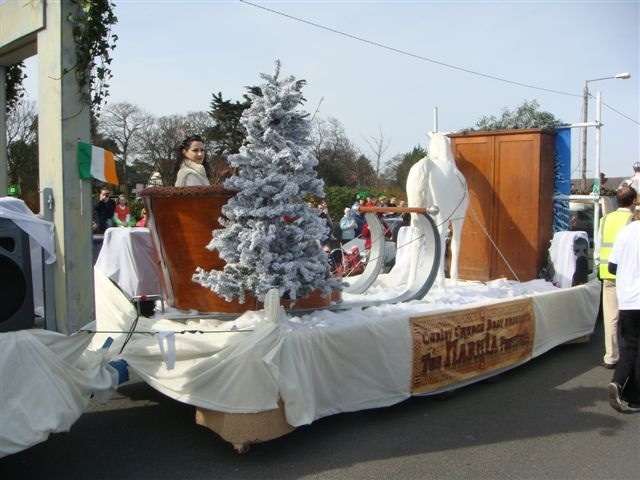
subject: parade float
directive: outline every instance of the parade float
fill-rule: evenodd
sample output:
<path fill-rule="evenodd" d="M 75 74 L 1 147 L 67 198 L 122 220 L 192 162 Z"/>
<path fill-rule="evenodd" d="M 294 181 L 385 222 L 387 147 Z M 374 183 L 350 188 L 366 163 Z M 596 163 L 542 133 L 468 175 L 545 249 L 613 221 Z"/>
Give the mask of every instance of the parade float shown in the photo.
<path fill-rule="evenodd" d="M 220 187 L 192 187 L 178 192 L 174 187 L 154 187 L 141 192 L 150 213 L 150 231 L 168 306 L 150 318 L 140 317 L 127 295 L 96 271 L 96 284 L 104 294 L 97 298 L 96 347 L 104 342 L 102 331 L 131 332 L 113 341 L 129 368 L 161 393 L 196 407 L 196 422 L 212 429 L 242 452 L 252 443 L 272 439 L 331 414 L 392 405 L 414 395 L 432 395 L 452 390 L 499 374 L 520 365 L 558 345 L 587 338 L 593 331 L 598 309 L 598 280 L 571 286 L 573 241 L 584 232 L 571 232 L 551 250 L 555 269 L 555 283 L 537 277 L 548 258 L 552 235 L 551 226 L 553 185 L 541 183 L 545 174 L 553 177 L 553 161 L 547 158 L 533 180 L 540 184 L 536 192 L 548 208 L 546 240 L 537 237 L 531 249 L 546 248 L 534 256 L 535 274 L 512 267 L 511 274 L 482 281 L 456 278 L 462 225 L 476 224 L 486 210 L 477 202 L 477 183 L 469 185 L 457 167 L 449 137 L 439 132 L 430 136 L 429 156 L 416 164 L 407 184 L 408 209 L 398 210 L 371 207 L 364 209 L 374 237 L 364 273 L 354 278 L 331 279 L 317 241 L 322 234 L 315 212 L 303 201 L 310 188 L 320 188 L 311 169 L 316 161 L 307 149 L 306 116 L 299 108 L 299 91 L 293 78 L 280 79 L 278 66 L 274 76 L 264 75 L 263 96 L 257 97 L 241 119 L 248 132 L 247 144 L 230 162 L 239 174 Z M 412 213 L 412 227 L 403 227 L 399 236 L 394 269 L 380 273 L 385 241 L 380 217 L 384 213 Z M 449 279 L 444 277 L 444 243 L 450 222 L 455 221 Z M 315 292 L 320 303 L 306 303 Z M 178 256 L 173 258 L 171 243 L 176 243 Z M 512 241 L 532 244 L 521 236 Z"/>
<path fill-rule="evenodd" d="M 170 398 L 195 406 L 196 422 L 211 429 L 243 453 L 252 443 L 270 440 L 329 415 L 392 405 L 415 395 L 432 395 L 450 391 L 513 369 L 563 343 L 585 340 L 593 331 L 598 311 L 600 284 L 596 278 L 573 286 L 570 280 L 575 262 L 573 244 L 580 231 L 556 242 L 549 223 L 546 240 L 532 245 L 523 235 L 515 239 L 536 251 L 535 259 L 550 257 L 555 269 L 554 282 L 512 269 L 505 275 L 488 279 L 454 278 L 459 257 L 465 273 L 464 255 L 473 255 L 473 244 L 453 255 L 449 278 L 444 278 L 443 247 L 449 222 L 462 216 L 466 230 L 470 224 L 482 227 L 486 206 L 478 202 L 478 175 L 463 175 L 457 169 L 449 138 L 443 134 L 431 135 L 429 157 L 420 162 L 408 188 L 409 208 L 392 212 L 413 214 L 412 226 L 402 228 L 398 238 L 395 267 L 388 273 L 380 273 L 385 239 L 379 219 L 384 210 L 371 208 L 365 213 L 374 237 L 364 273 L 351 279 L 330 276 L 327 261 L 317 242 L 325 233 L 316 213 L 306 205 L 305 195 L 322 193 L 322 184 L 312 172 L 316 161 L 308 147 L 308 121 L 300 106 L 300 92 L 293 77 L 280 78 L 278 65 L 275 75 L 263 75 L 262 94 L 242 116 L 249 140 L 240 153 L 229 160 L 238 173 L 222 186 L 184 188 L 158 187 L 141 192 L 150 214 L 149 229 L 110 229 L 94 270 L 96 319 L 71 338 L 81 335 L 83 356 L 69 359 L 67 376 L 60 367 L 56 378 L 59 383 L 83 386 L 77 405 L 82 406 L 90 394 L 115 388 L 130 372 Z M 68 420 L 60 426 L 12 423 L 3 433 L 3 455 L 25 448 L 70 425 Z M 141 315 L 140 300 L 157 299 L 153 314 Z M 40 398 L 46 397 L 46 382 L 40 383 L 38 395 L 28 392 L 34 411 Z M 553 189 L 544 187 L 537 194 L 551 203 Z M 10 393 L 12 404 L 24 400 L 18 388 Z M 538 180 L 554 173 L 541 168 Z M 50 363 L 56 352 L 39 357 Z M 29 329 L 7 335 L 29 335 Z"/>

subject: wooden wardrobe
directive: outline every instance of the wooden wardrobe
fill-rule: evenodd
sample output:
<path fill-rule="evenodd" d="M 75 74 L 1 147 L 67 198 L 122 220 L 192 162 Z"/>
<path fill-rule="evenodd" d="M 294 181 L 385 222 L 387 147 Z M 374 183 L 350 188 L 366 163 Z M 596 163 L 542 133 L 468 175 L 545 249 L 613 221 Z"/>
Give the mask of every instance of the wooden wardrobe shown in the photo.
<path fill-rule="evenodd" d="M 549 130 L 527 129 L 450 134 L 451 147 L 459 169 L 466 178 L 470 199 L 462 234 L 459 264 L 459 279 L 486 281 L 503 277 L 525 281 L 536 279 L 547 260 L 552 235 L 555 133 Z"/>

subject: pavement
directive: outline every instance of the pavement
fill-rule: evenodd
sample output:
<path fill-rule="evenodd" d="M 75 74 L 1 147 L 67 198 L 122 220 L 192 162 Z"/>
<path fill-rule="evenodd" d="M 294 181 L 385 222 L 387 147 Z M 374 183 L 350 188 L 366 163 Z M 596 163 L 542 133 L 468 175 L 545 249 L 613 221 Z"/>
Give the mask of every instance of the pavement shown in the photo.
<path fill-rule="evenodd" d="M 117 396 L 104 405 L 92 400 L 86 411 L 69 432 L 51 435 L 47 441 L 0 460 L 0 476 L 4 479 L 185 479 L 512 479 L 535 479 L 626 480 L 640 478 L 640 413 L 617 413 L 607 403 L 607 387 L 613 372 L 600 366 L 603 352 L 602 323 L 598 322 L 590 342 L 562 345 L 520 367 L 491 379 L 440 396 L 414 397 L 390 407 L 334 415 L 299 428 L 284 437 L 254 445 L 243 455 L 209 429 L 194 424 L 194 407 L 176 402 L 136 379 L 122 385 Z"/>

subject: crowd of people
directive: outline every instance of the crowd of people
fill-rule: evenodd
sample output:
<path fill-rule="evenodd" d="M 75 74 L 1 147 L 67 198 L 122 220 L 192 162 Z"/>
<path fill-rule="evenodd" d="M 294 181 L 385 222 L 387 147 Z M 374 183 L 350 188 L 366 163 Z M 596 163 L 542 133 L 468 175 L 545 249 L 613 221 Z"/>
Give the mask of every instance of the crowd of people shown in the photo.
<path fill-rule="evenodd" d="M 104 187 L 99 190 L 99 197 L 94 206 L 94 213 L 93 232 L 97 234 L 103 234 L 108 228 L 117 227 L 146 227 L 148 217 L 146 207 L 141 209 L 139 218 L 135 217 L 128 204 L 128 200 L 126 196 L 121 194 L 117 197 L 117 201 L 111 197 L 111 193 L 108 188 Z"/>
<path fill-rule="evenodd" d="M 388 197 L 384 194 L 377 196 L 371 195 L 361 191 L 351 205 L 344 208 L 344 213 L 338 224 L 340 254 L 348 265 L 341 270 L 339 263 L 334 260 L 336 273 L 343 275 L 343 271 L 347 271 L 351 274 L 361 273 L 362 264 L 367 260 L 372 244 L 371 230 L 366 219 L 366 213 L 363 207 L 405 207 L 406 203 L 402 200 L 398 201 L 395 196 Z M 395 245 L 400 227 L 409 225 L 411 216 L 407 213 L 387 212 L 382 211 L 377 213 L 384 232 L 385 238 L 393 241 Z M 345 245 L 351 244 L 355 238 L 364 240 L 362 253 L 357 244 L 345 249 Z M 360 258 L 360 262 L 354 262 L 356 257 Z"/>

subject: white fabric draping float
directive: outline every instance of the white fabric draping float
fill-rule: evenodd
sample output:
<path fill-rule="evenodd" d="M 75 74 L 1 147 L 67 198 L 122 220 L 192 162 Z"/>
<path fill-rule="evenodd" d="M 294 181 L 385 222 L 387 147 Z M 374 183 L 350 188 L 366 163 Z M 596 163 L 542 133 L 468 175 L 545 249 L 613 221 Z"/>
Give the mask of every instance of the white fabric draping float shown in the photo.
<path fill-rule="evenodd" d="M 121 288 L 129 297 L 158 295 L 162 294 L 158 261 L 151 242 L 150 232 L 148 228 L 139 227 L 110 228 L 105 231 L 102 246 L 95 265 Z"/>
<path fill-rule="evenodd" d="M 37 315 L 44 316 L 44 304 L 42 270 L 42 261 L 44 255 L 44 260 L 47 265 L 53 264 L 56 260 L 54 237 L 54 223 L 44 220 L 35 215 L 22 200 L 10 197 L 0 197 L 0 217 L 12 220 L 18 227 L 29 235 L 33 293 L 34 303 L 34 311 Z"/>
<path fill-rule="evenodd" d="M 554 283 L 562 288 L 569 287 L 572 285 L 573 276 L 576 269 L 576 256 L 574 253 L 574 246 L 577 240 L 582 239 L 588 246 L 588 237 L 586 232 L 580 231 L 564 231 L 562 232 L 556 232 L 553 237 L 549 251 L 549 256 L 554 269 L 554 275 L 553 279 Z"/>
<path fill-rule="evenodd" d="M 121 358 L 150 385 L 172 398 L 208 410 L 227 413 L 258 413 L 276 410 L 281 403 L 287 423 L 295 428 L 332 414 L 386 406 L 399 402 L 411 396 L 412 346 L 409 318 L 498 304 L 520 298 L 531 298 L 535 316 L 535 332 L 531 357 L 536 357 L 560 344 L 591 334 L 598 314 L 600 283 L 596 278 L 578 287 L 558 288 L 542 279 L 522 283 L 504 280 L 483 283 L 464 282 L 431 291 L 424 299 L 405 303 L 337 311 L 321 310 L 301 316 L 286 315 L 282 310 L 248 311 L 233 321 L 206 318 L 169 319 L 173 311 L 157 312 L 154 318 L 139 318 L 130 297 L 137 293 L 138 283 L 125 282 L 126 295 L 111 279 L 121 282 L 123 271 L 109 271 L 109 275 L 95 267 L 96 322 L 85 328 L 95 334 L 81 333 L 70 336 L 34 329 L 0 334 L 0 456 L 14 453 L 46 439 L 51 432 L 67 431 L 84 410 L 92 394 L 105 401 L 117 384 L 118 374 L 107 362 Z M 380 277 L 364 296 L 377 300 L 395 296 L 390 291 L 403 285 L 407 262 L 401 252 L 391 273 Z M 455 384 L 452 389 L 501 372 L 496 371 Z M 108 337 L 114 337 L 114 343 L 108 351 L 101 348 Z M 54 261 L 53 250 L 45 247 L 47 261 Z M 346 293 L 343 297 L 345 308 L 353 296 Z M 135 333 L 126 340 L 135 322 Z"/>
<path fill-rule="evenodd" d="M 54 332 L 34 328 L 30 329 L 0 333 L 0 457 L 12 454 L 46 440 L 51 433 L 67 431 L 84 411 L 92 395 L 105 401 L 113 394 L 118 383 L 118 373 L 108 365 L 104 351 L 92 351 L 87 349 L 92 337 L 86 333 L 69 336 Z M 44 312 L 42 280 L 42 259 L 47 265 L 55 262 L 54 224 L 35 215 L 22 200 L 3 196 L 0 200 L 0 217 L 12 220 L 18 227 L 29 235 L 35 313 L 42 316 Z"/>
<path fill-rule="evenodd" d="M 92 351 L 87 349 L 92 337 L 85 332 L 70 336 L 39 329 L 0 333 L 0 457 L 12 454 L 46 440 L 51 433 L 68 431 L 85 409 L 92 394 L 105 403 L 114 392 L 118 382 L 118 373 L 108 365 L 104 351 Z"/>
<path fill-rule="evenodd" d="M 94 346 L 100 346 L 106 336 L 99 331 L 122 330 L 110 350 L 114 358 L 121 358 L 150 385 L 174 399 L 209 410 L 231 413 L 256 413 L 278 408 L 278 400 L 282 401 L 287 422 L 293 426 L 305 425 L 330 414 L 391 405 L 409 397 L 412 357 L 409 318 L 426 314 L 499 303 L 513 299 L 531 297 L 536 319 L 533 358 L 560 344 L 592 333 L 598 309 L 599 281 L 595 279 L 584 285 L 562 289 L 542 280 L 521 283 L 503 280 L 484 283 L 459 282 L 458 286 L 431 292 L 421 301 L 342 311 L 318 311 L 299 317 L 282 314 L 276 322 L 267 321 L 265 311 L 248 311 L 232 322 L 212 319 L 169 320 L 157 311 L 156 318 L 139 318 L 134 334 L 119 357 L 117 355 L 136 316 L 135 309 L 122 293 L 103 273 L 96 269 L 97 317 Z M 465 383 L 471 383 L 485 377 L 477 377 Z"/>
<path fill-rule="evenodd" d="M 50 264 L 56 261 L 54 238 L 54 224 L 38 217 L 30 210 L 22 200 L 9 197 L 0 197 L 0 217 L 11 219 L 17 226 L 28 234 L 31 240 L 41 247 L 45 253 L 45 263 Z"/>

